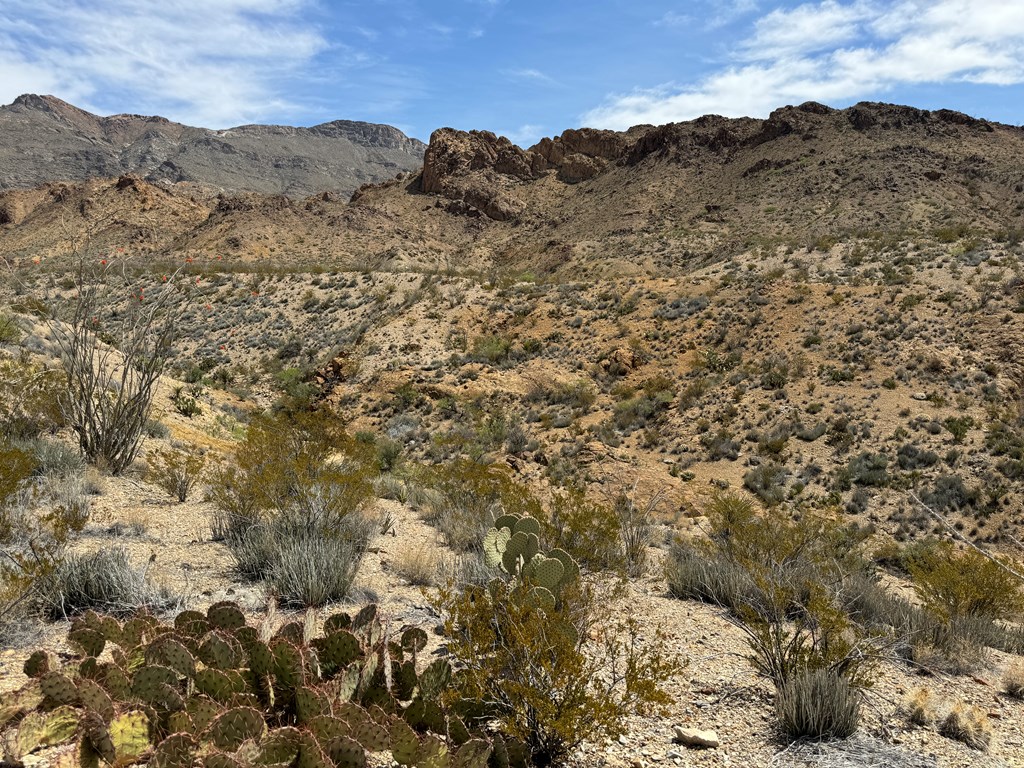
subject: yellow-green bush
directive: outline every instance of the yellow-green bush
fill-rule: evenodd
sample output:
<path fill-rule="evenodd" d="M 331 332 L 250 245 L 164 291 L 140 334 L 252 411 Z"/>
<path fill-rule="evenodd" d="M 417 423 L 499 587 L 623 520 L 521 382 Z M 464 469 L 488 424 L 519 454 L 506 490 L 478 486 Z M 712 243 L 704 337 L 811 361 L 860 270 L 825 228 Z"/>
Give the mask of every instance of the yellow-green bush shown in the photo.
<path fill-rule="evenodd" d="M 927 610 L 948 621 L 969 617 L 996 619 L 1019 618 L 1024 611 L 1024 584 L 1006 569 L 1013 564 L 1004 558 L 991 559 L 973 548 L 958 550 L 949 542 L 940 542 L 917 556 L 909 565 L 915 588 Z"/>

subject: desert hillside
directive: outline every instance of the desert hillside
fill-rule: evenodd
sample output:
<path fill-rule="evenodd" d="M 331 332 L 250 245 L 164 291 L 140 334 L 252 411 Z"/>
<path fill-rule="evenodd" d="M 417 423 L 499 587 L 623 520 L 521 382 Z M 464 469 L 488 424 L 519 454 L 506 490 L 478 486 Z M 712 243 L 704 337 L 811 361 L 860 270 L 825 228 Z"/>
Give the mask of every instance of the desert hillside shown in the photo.
<path fill-rule="evenodd" d="M 810 102 L 758 120 L 715 117 L 619 132 L 574 128 L 525 150 L 487 131 L 435 130 L 421 160 L 348 194 L 262 187 L 238 175 L 230 185 L 119 167 L 0 193 L 0 250 L 7 272 L 0 297 L 0 378 L 11 395 L 0 413 L 6 473 L 0 490 L 8 559 L 2 680 L 1 724 L 16 725 L 8 760 L 27 766 L 95 756 L 110 764 L 268 766 L 272 747 L 309 737 L 277 763 L 356 765 L 651 765 L 1010 766 L 1024 763 L 1024 584 L 1024 242 L 1024 131 L 955 112 L 865 102 L 841 111 Z M 156 370 L 136 452 L 115 452 L 83 438 L 85 416 L 120 400 L 148 370 Z M 535 699 L 563 702 L 570 667 L 602 694 L 569 714 L 555 746 L 535 740 L 549 716 Z M 92 725 L 72 738 L 36 737 L 31 729 L 83 709 Z M 508 678 L 534 718 L 525 727 L 491 683 Z M 614 671 L 627 654 L 648 684 L 632 699 Z M 146 729 L 135 753 L 107 749 L 102 734 Z M 55 651 L 78 692 L 54 697 L 57 659 L 31 650 Z M 211 723 L 250 723 L 236 740 Z M 88 371 L 109 372 L 110 380 L 90 391 Z M 511 642 L 497 627 L 536 628 Z M 437 682 L 447 657 L 463 674 Z M 497 706 L 482 715 L 467 698 Z M 69 379 L 69 363 L 92 349 Z"/>

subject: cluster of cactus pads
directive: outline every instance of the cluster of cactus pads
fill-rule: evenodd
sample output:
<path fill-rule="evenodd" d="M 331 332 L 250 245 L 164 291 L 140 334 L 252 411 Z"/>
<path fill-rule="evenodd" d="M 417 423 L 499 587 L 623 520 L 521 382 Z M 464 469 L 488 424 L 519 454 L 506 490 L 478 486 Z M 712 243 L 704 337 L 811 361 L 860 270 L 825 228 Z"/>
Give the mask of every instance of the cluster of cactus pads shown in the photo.
<path fill-rule="evenodd" d="M 428 643 L 425 631 L 413 627 L 391 637 L 370 605 L 353 617 L 342 613 L 327 619 L 322 637 L 310 638 L 309 627 L 296 621 L 285 625 L 272 636 L 248 625 L 237 605 L 223 601 L 202 612 L 184 611 L 169 626 L 148 615 L 122 622 L 90 612 L 74 620 L 67 638 L 76 654 L 62 666 L 53 654 L 37 650 L 24 665 L 31 683 L 0 701 L 0 728 L 7 728 L 6 761 L 16 763 L 37 749 L 78 741 L 64 761 L 85 768 L 147 763 L 154 768 L 352 768 L 367 765 L 367 753 L 388 753 L 399 765 L 426 768 L 517 768 L 528 760 L 521 744 L 469 731 L 461 718 L 442 709 L 438 697 L 451 684 L 452 670 L 447 660 L 437 659 L 417 673 L 417 655 Z"/>
<path fill-rule="evenodd" d="M 533 517 L 507 514 L 497 519 L 493 528 L 484 537 L 484 561 L 490 567 L 497 567 L 518 585 L 526 587 L 529 598 L 546 611 L 553 611 L 563 589 L 579 580 L 581 568 L 568 552 L 560 549 L 553 549 L 546 553 L 540 551 L 540 522 Z"/>

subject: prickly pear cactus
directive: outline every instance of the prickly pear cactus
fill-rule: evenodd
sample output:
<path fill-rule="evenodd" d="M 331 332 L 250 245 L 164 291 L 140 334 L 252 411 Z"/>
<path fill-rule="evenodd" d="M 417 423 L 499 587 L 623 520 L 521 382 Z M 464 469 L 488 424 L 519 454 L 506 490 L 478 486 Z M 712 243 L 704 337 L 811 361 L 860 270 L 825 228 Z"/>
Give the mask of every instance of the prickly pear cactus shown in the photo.
<path fill-rule="evenodd" d="M 185 611 L 169 625 L 145 615 L 123 622 L 89 613 L 73 621 L 67 642 L 77 655 L 63 666 L 53 654 L 37 650 L 24 665 L 30 681 L 23 689 L 0 698 L 0 730 L 8 729 L 6 758 L 12 762 L 38 750 L 74 743 L 78 754 L 70 757 L 82 768 L 123 767 L 147 762 L 154 768 L 256 768 L 296 765 L 306 768 L 359 768 L 366 765 L 368 753 L 387 753 L 404 765 L 419 768 L 486 768 L 491 752 L 491 741 L 467 730 L 461 719 L 448 715 L 438 702 L 453 680 L 449 662 L 438 659 L 417 674 L 417 657 L 429 639 L 421 628 L 408 628 L 392 637 L 382 623 L 375 605 L 366 607 L 354 617 L 342 613 L 327 620 L 322 637 L 309 638 L 313 623 L 288 625 L 266 644 L 235 604 L 218 602 L 205 613 Z"/>

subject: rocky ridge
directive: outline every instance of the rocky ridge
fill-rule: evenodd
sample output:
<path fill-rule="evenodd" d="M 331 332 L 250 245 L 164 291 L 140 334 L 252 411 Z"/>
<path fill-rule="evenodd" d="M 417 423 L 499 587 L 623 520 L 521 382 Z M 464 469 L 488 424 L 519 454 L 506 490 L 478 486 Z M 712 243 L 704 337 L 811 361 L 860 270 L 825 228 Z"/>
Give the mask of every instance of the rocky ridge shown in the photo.
<path fill-rule="evenodd" d="M 385 180 L 400 172 L 419 168 L 425 145 L 390 126 L 341 119 L 307 128 L 270 125 L 245 125 L 222 131 L 182 125 L 160 117 L 125 114 L 99 117 L 51 96 L 23 95 L 0 111 L 0 190 L 30 187 L 54 181 L 76 181 L 134 173 L 150 181 L 189 182 L 231 192 L 252 192 L 302 197 L 328 190 L 346 195 L 362 184 Z"/>

